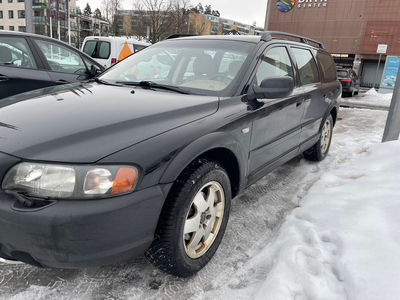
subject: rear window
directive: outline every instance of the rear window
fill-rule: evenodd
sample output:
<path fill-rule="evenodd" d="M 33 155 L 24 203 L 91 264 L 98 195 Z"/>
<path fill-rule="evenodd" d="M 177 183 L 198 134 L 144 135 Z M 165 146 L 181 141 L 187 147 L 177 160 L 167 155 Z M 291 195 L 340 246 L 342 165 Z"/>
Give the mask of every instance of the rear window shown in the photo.
<path fill-rule="evenodd" d="M 316 57 L 319 64 L 320 69 L 322 70 L 322 74 L 326 82 L 327 81 L 332 81 L 336 80 L 336 67 L 335 67 L 333 59 L 331 55 L 323 51 L 318 51 L 317 55 Z"/>
<path fill-rule="evenodd" d="M 83 51 L 85 53 L 93 58 L 106 59 L 108 59 L 110 55 L 110 44 L 109 42 L 93 40 L 91 40 L 86 42 Z"/>
<path fill-rule="evenodd" d="M 343 70 L 339 70 L 337 71 L 338 77 L 347 78 L 348 76 L 348 75 L 347 71 Z"/>

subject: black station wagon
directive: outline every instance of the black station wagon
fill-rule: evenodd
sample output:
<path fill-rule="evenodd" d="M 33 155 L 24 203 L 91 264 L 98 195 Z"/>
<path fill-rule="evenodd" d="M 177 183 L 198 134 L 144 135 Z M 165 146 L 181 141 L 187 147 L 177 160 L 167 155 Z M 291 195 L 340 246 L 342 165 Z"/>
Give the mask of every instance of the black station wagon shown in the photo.
<path fill-rule="evenodd" d="M 156 266 L 176 276 L 190 276 L 203 268 L 212 257 L 221 242 L 227 225 L 231 200 L 264 175 L 301 153 L 309 160 L 319 161 L 325 158 L 329 149 L 341 97 L 341 85 L 337 79 L 334 62 L 321 43 L 306 38 L 278 32 L 266 32 L 259 36 L 200 36 L 169 39 L 146 48 L 115 65 L 93 80 L 27 92 L 0 101 L 0 256 L 4 261 L 16 260 L 44 268 L 79 268 L 112 264 L 143 254 Z"/>
<path fill-rule="evenodd" d="M 105 68 L 90 57 L 77 49 L 61 41 L 41 35 L 11 31 L 0 30 L 0 99 L 32 90 L 41 88 L 69 83 L 82 82 L 92 78 Z"/>

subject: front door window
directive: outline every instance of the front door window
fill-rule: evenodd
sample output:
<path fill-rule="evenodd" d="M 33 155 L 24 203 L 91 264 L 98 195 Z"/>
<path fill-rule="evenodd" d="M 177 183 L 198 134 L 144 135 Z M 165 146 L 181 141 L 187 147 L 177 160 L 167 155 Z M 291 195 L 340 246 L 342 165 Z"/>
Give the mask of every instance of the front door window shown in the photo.
<path fill-rule="evenodd" d="M 41 51 L 45 57 L 52 71 L 67 73 L 82 75 L 88 73 L 86 66 L 78 53 L 63 46 L 58 44 L 43 40 L 36 39 L 35 41 Z"/>

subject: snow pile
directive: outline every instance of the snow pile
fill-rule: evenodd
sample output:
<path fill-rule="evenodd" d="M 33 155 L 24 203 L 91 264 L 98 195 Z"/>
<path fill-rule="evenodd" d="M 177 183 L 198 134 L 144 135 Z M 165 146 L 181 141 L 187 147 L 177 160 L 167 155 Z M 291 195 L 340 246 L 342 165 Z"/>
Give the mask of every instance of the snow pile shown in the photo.
<path fill-rule="evenodd" d="M 365 94 L 359 94 L 358 96 L 350 97 L 343 97 L 342 100 L 343 103 L 358 104 L 366 105 L 370 106 L 385 107 L 389 108 L 393 94 L 394 93 L 380 94 L 373 88 L 364 93 Z"/>
<path fill-rule="evenodd" d="M 365 95 L 370 96 L 372 96 L 375 101 L 378 100 L 391 101 L 393 93 L 389 93 L 383 94 L 378 93 L 374 88 L 372 88 L 366 92 Z M 370 98 L 372 97 L 367 97 Z"/>
<path fill-rule="evenodd" d="M 249 268 L 256 271 L 261 268 L 269 270 L 264 273 L 265 278 L 256 295 L 255 299 L 363 299 L 398 299 L 400 294 L 400 172 L 400 141 L 373 145 L 354 160 L 343 163 L 341 167 L 326 173 L 312 187 L 300 203 L 300 207 L 296 209 L 287 217 L 274 241 L 263 249 L 258 255 L 252 258 Z"/>

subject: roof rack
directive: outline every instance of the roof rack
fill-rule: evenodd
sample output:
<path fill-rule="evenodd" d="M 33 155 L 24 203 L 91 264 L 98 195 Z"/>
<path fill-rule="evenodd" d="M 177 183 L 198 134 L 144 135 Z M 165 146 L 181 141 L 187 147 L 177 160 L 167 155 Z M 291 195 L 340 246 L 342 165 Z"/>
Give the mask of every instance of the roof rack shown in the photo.
<path fill-rule="evenodd" d="M 319 48 L 324 49 L 325 49 L 324 45 L 322 43 L 315 40 L 311 39 L 301 36 L 284 32 L 274 31 L 265 31 L 261 36 L 261 41 L 265 41 L 267 42 L 272 40 L 272 34 L 286 36 L 292 37 L 300 39 L 301 44 L 302 43 L 309 44 L 309 42 L 312 42 L 318 45 Z"/>

